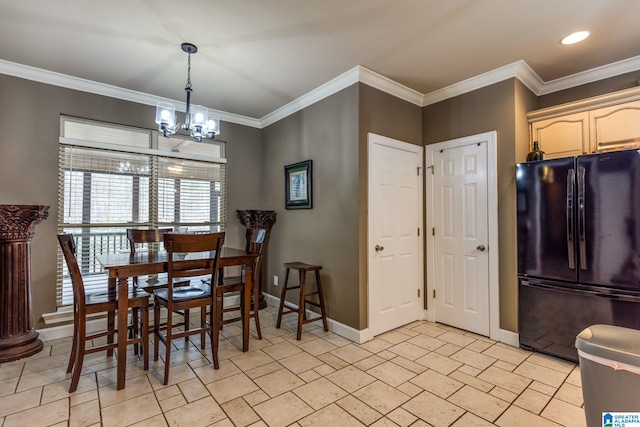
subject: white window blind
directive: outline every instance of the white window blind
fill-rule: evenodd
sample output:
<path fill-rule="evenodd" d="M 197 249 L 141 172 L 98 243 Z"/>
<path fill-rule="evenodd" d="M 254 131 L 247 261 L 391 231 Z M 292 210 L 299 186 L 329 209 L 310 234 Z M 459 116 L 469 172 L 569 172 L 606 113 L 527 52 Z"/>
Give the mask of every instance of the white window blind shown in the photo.
<path fill-rule="evenodd" d="M 225 227 L 225 161 L 220 158 L 224 151 L 224 143 L 204 144 L 186 150 L 192 142 L 159 137 L 153 132 L 70 118 L 61 117 L 61 140 L 59 148 L 59 233 L 73 233 L 76 243 L 78 260 L 88 292 L 104 290 L 107 278 L 95 258 L 96 254 L 129 251 L 126 229 L 137 227 L 171 227 L 183 231 L 223 231 Z M 62 251 L 58 247 L 57 306 L 62 307 L 73 303 L 71 285 Z M 206 161 L 188 158 L 197 156 L 211 159 Z M 154 138 L 160 140 L 155 145 Z M 154 149 L 153 145 L 162 146 Z"/>
<path fill-rule="evenodd" d="M 214 165 L 204 162 L 163 157 L 159 157 L 157 161 L 158 181 L 158 189 L 157 218 L 160 225 L 173 225 L 193 231 L 214 231 L 222 229 L 216 226 L 223 224 L 225 208 L 222 190 L 225 186 L 224 173 L 225 164 Z"/>

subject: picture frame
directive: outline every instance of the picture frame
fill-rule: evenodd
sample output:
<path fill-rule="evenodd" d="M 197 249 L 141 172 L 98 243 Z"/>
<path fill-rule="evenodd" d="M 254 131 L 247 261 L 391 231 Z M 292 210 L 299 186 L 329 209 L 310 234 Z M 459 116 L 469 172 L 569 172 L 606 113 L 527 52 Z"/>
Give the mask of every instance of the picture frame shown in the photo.
<path fill-rule="evenodd" d="M 285 177 L 285 209 L 312 209 L 312 160 L 306 160 L 294 164 L 288 165 L 284 167 Z"/>

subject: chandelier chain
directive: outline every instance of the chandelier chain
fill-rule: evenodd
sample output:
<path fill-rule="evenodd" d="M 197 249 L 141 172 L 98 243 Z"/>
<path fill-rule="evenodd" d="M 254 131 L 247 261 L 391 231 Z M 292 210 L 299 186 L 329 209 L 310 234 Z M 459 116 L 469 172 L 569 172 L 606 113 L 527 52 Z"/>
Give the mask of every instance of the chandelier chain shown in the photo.
<path fill-rule="evenodd" d="M 186 88 L 191 89 L 192 87 L 190 76 L 191 70 L 191 52 L 188 52 L 188 76 Z"/>

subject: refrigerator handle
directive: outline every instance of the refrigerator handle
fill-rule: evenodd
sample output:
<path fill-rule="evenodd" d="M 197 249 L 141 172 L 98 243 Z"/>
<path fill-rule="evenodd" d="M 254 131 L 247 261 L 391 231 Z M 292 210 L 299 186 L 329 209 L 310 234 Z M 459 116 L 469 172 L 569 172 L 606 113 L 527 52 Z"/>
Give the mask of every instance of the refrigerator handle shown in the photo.
<path fill-rule="evenodd" d="M 566 213 L 567 239 L 568 263 L 569 269 L 575 269 L 575 256 L 574 233 L 573 207 L 574 199 L 574 188 L 575 172 L 573 168 L 568 170 L 567 177 Z"/>
<path fill-rule="evenodd" d="M 580 167 L 578 170 L 578 233 L 579 245 L 580 267 L 581 270 L 587 270 L 586 238 L 586 234 L 585 229 L 586 225 L 585 220 L 585 186 L 586 172 L 584 167 Z"/>

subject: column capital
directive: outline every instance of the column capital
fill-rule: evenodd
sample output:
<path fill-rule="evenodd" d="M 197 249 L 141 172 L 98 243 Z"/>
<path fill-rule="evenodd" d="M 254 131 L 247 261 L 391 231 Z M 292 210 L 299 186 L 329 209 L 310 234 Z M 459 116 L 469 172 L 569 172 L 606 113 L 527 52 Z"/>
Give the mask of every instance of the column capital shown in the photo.
<path fill-rule="evenodd" d="M 49 214 L 48 210 L 50 206 L 40 205 L 0 205 L 0 240 L 31 240 L 34 234 L 35 225 L 47 218 Z"/>

